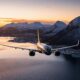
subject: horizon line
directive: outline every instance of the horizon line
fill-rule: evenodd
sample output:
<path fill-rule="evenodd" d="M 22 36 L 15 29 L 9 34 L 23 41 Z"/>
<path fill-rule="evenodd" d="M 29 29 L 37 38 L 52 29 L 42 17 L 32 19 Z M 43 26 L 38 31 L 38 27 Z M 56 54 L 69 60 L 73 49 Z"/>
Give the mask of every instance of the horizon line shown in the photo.
<path fill-rule="evenodd" d="M 52 20 L 48 19 L 30 19 L 20 18 L 16 18 L 8 17 L 10 18 L 6 17 L 0 17 L 0 19 L 10 19 L 14 22 L 18 21 L 29 22 L 43 22 L 52 23 L 58 21 L 60 21 L 67 22 L 67 23 L 71 21 L 73 19 L 69 20 L 63 20 L 57 19 L 59 20 L 53 19 L 55 20 L 50 19 Z"/>

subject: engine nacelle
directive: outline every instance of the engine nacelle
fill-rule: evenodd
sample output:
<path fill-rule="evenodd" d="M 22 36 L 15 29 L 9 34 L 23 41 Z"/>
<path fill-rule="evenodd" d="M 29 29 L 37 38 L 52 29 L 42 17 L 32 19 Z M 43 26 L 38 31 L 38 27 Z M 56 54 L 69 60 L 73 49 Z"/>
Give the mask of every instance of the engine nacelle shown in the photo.
<path fill-rule="evenodd" d="M 55 54 L 55 56 L 60 56 L 61 52 L 60 54 L 60 51 L 56 51 Z"/>
<path fill-rule="evenodd" d="M 51 52 L 43 52 L 47 55 L 51 55 Z"/>
<path fill-rule="evenodd" d="M 29 54 L 31 56 L 35 56 L 35 51 L 30 51 Z"/>

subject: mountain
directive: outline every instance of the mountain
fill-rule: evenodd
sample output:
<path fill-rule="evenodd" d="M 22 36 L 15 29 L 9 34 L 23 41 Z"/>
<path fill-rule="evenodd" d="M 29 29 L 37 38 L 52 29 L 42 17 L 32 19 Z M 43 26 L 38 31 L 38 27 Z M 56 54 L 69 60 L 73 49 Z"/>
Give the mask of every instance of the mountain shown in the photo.
<path fill-rule="evenodd" d="M 28 24 L 29 23 L 9 23 L 11 24 L 7 24 L 1 28 L 5 29 L 4 30 L 11 28 L 14 28 L 18 30 L 25 30 L 27 28 Z"/>
<path fill-rule="evenodd" d="M 49 40 L 47 40 L 51 43 L 56 44 L 73 44 L 77 42 L 77 40 L 80 40 L 80 16 L 78 17 L 77 17 L 70 22 L 67 27 L 68 28 L 66 28 L 55 35 Z"/>
<path fill-rule="evenodd" d="M 71 21 L 70 22 L 67 26 L 64 22 L 60 21 L 58 21 L 51 25 L 52 24 L 45 24 L 38 22 L 29 23 L 25 22 L 15 23 L 6 24 L 6 25 L 0 28 L 0 36 L 13 36 L 17 37 L 15 39 L 15 41 L 19 42 L 17 41 L 24 41 L 22 42 L 31 41 L 29 40 L 34 41 L 36 39 L 37 41 L 36 36 L 37 38 L 36 31 L 38 29 L 40 29 L 40 37 L 42 41 L 47 42 L 51 44 L 68 44 L 66 45 L 75 44 L 79 39 L 80 41 L 80 16 L 77 17 Z"/>
<path fill-rule="evenodd" d="M 33 22 L 35 23 L 30 23 L 29 26 L 30 27 L 33 29 L 41 28 L 45 26 L 46 25 L 41 24 L 43 23 L 37 22 Z"/>
<path fill-rule="evenodd" d="M 54 24 L 47 28 L 45 36 L 46 35 L 47 36 L 51 36 L 55 35 L 59 32 L 66 28 L 67 25 L 63 22 L 62 21 L 58 21 L 54 23 Z"/>
<path fill-rule="evenodd" d="M 37 30 L 35 29 L 40 29 L 46 26 L 46 25 L 39 22 L 30 23 L 24 22 L 20 23 L 15 23 L 5 24 L 7 25 L 3 26 L 3 29 L 16 28 L 18 30 L 26 30 L 24 29 L 28 30 L 27 29 Z"/>
<path fill-rule="evenodd" d="M 36 34 L 36 30 L 41 29 L 39 30 L 45 31 L 48 26 L 50 26 L 50 25 L 39 23 L 41 22 L 26 23 L 28 22 L 22 22 L 20 23 L 11 23 L 7 24 L 4 26 L 0 28 L 0 35 L 4 36 L 2 35 L 9 36 L 19 36 L 17 35 L 21 36 L 25 36 L 29 35 Z"/>
<path fill-rule="evenodd" d="M 20 40 L 21 39 L 21 42 L 22 41 L 26 40 L 25 41 L 30 40 L 22 37 L 26 37 L 32 37 L 32 38 L 36 36 L 36 30 L 39 29 L 40 31 L 40 36 L 43 40 L 47 38 L 52 37 L 61 31 L 66 28 L 67 25 L 63 22 L 61 21 L 57 21 L 57 22 L 51 25 L 52 24 L 43 24 L 39 22 L 27 23 L 28 22 L 14 23 L 7 24 L 1 28 L 0 29 L 0 36 L 1 34 L 5 36 L 10 36 L 21 37 L 21 38 L 17 39 L 15 40 Z"/>

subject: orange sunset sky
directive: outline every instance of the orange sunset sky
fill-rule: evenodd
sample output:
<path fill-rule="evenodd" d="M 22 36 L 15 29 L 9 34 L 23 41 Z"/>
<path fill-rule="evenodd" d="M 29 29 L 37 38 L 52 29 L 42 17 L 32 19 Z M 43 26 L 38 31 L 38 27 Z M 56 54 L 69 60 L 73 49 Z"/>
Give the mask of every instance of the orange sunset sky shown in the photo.
<path fill-rule="evenodd" d="M 49 21 L 53 22 L 52 21 L 60 20 L 65 21 L 69 21 L 78 16 L 80 16 L 80 0 L 0 0 L 0 18 L 14 18 L 21 19 L 34 20 L 47 21 L 51 22 Z M 3 19 L 5 20 L 2 20 L 6 22 L 7 20 Z"/>

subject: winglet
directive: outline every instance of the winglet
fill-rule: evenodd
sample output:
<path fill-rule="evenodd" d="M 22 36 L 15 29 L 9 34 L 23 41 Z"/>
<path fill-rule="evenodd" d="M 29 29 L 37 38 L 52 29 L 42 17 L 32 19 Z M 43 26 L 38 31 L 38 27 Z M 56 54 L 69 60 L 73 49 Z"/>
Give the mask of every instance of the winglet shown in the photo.
<path fill-rule="evenodd" d="M 80 42 L 78 39 L 77 47 L 78 45 L 79 47 Z"/>

